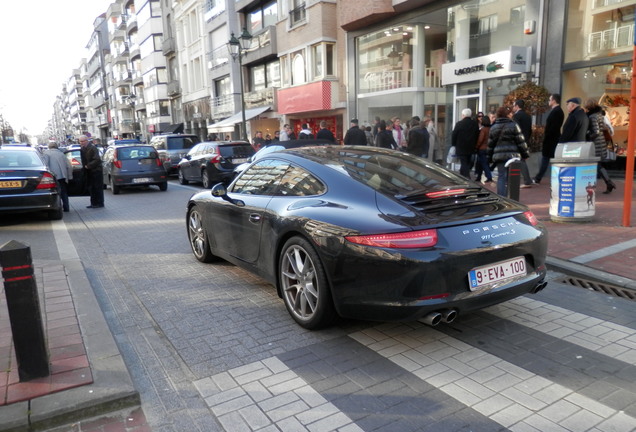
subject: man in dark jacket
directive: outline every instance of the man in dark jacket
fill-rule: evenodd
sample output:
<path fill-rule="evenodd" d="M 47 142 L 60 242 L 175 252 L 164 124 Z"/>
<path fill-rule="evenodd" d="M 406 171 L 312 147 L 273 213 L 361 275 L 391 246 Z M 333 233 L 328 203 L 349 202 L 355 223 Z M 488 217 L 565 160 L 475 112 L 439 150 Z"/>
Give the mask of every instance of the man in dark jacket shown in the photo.
<path fill-rule="evenodd" d="M 316 139 L 325 139 L 331 141 L 335 143 L 336 142 L 335 138 L 333 134 L 327 127 L 327 123 L 325 120 L 321 120 L 320 124 L 320 128 L 316 135 Z"/>
<path fill-rule="evenodd" d="M 539 184 L 546 172 L 549 165 L 550 159 L 554 158 L 555 154 L 555 150 L 561 135 L 561 126 L 563 125 L 564 117 L 564 113 L 560 106 L 561 98 L 560 94 L 554 93 L 550 95 L 548 103 L 551 109 L 547 117 L 544 132 L 544 136 L 542 148 L 542 156 L 540 168 L 534 179 L 535 183 Z"/>
<path fill-rule="evenodd" d="M 532 133 L 532 117 L 524 110 L 525 106 L 525 102 L 522 100 L 516 100 L 513 106 L 513 113 L 514 111 L 513 120 L 519 125 L 525 140 L 527 146 L 529 146 Z M 525 159 L 522 159 L 521 164 L 521 171 L 524 182 L 520 187 L 523 188 L 531 187 L 532 181 Z"/>
<path fill-rule="evenodd" d="M 98 150 L 89 140 L 87 136 L 81 135 L 78 140 L 81 147 L 80 152 L 84 176 L 87 182 L 90 195 L 90 205 L 86 208 L 100 208 L 104 207 L 103 180 L 102 161 Z"/>
<path fill-rule="evenodd" d="M 472 112 L 470 108 L 466 108 L 462 110 L 462 119 L 456 123 L 452 133 L 452 146 L 454 146 L 456 151 L 456 155 L 460 160 L 460 174 L 465 177 L 470 179 L 471 157 L 475 152 L 476 145 L 479 133 L 479 127 L 476 121 L 471 118 Z"/>
<path fill-rule="evenodd" d="M 586 133 L 588 129 L 589 121 L 588 117 L 583 109 L 580 107 L 581 103 L 581 99 L 576 97 L 568 99 L 566 107 L 569 113 L 562 130 L 558 143 L 577 142 L 582 142 L 586 141 Z"/>
<path fill-rule="evenodd" d="M 410 123 L 411 126 L 409 130 L 406 151 L 411 154 L 422 157 L 428 157 L 429 145 L 429 135 L 428 130 L 422 127 L 418 118 L 414 117 Z"/>
<path fill-rule="evenodd" d="M 350 128 L 345 135 L 344 140 L 344 145 L 360 145 L 364 146 L 367 145 L 367 140 L 365 132 L 359 128 L 358 123 L 358 119 L 352 119 L 350 123 L 351 127 Z"/>

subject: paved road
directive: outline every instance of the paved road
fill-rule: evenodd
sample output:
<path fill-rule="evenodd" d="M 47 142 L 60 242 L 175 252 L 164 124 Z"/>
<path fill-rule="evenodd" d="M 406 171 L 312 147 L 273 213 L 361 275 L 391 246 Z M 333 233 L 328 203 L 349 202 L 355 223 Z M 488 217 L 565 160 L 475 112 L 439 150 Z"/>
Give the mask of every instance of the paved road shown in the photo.
<path fill-rule="evenodd" d="M 187 198 L 198 188 L 171 183 L 168 190 L 126 191 L 116 197 L 106 191 L 106 209 L 86 209 L 88 197 L 71 198 L 72 211 L 60 223 L 28 218 L 18 224 L 0 220 L 0 240 L 12 238 L 31 244 L 34 260 L 60 260 L 79 256 L 142 399 L 142 406 L 153 431 L 411 431 L 635 431 L 636 425 L 636 316 L 633 302 L 552 282 L 545 291 L 462 317 L 456 323 L 432 328 L 418 323 L 394 324 L 345 321 L 328 330 L 309 332 L 294 324 L 272 287 L 260 279 L 227 263 L 207 265 L 194 260 L 187 244 L 184 211 Z"/>

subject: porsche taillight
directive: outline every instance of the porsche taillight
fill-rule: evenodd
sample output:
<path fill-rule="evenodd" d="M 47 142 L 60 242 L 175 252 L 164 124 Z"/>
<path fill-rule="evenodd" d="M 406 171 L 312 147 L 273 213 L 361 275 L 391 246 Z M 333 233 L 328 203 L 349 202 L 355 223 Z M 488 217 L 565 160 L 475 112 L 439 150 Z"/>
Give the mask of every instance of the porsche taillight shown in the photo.
<path fill-rule="evenodd" d="M 532 211 L 527 211 L 523 213 L 524 217 L 529 221 L 532 226 L 536 226 L 539 222 L 538 218 L 536 217 Z"/>
<path fill-rule="evenodd" d="M 37 185 L 36 189 L 50 189 L 55 188 L 57 187 L 57 183 L 54 177 L 54 176 L 49 173 L 45 172 L 42 176 L 38 185 Z"/>
<path fill-rule="evenodd" d="M 398 233 L 352 236 L 346 236 L 345 239 L 350 242 L 357 244 L 376 247 L 402 249 L 409 249 L 433 247 L 437 244 L 438 238 L 436 229 L 424 230 Z"/>

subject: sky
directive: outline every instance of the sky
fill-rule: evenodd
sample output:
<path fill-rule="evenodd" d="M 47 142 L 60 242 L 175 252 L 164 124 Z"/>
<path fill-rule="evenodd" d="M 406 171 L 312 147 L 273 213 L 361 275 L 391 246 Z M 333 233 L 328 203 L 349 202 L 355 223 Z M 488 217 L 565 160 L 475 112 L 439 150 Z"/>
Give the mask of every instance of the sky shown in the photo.
<path fill-rule="evenodd" d="M 53 114 L 53 107 L 56 96 L 60 95 L 64 84 L 71 75 L 73 69 L 79 68 L 81 60 L 87 56 L 86 48 L 92 33 L 94 20 L 108 9 L 113 0 L 24 0 L 20 1 L 0 0 L 0 93 L 0 113 L 12 126 L 16 135 L 21 132 L 34 136 L 43 133 Z"/>

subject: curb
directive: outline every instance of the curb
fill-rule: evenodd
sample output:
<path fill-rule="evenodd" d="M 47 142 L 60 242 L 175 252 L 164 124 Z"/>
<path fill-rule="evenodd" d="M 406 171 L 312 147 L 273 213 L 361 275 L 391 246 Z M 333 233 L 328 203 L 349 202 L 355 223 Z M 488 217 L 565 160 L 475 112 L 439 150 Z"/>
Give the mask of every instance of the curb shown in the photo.
<path fill-rule="evenodd" d="M 548 268 L 555 271 L 601 283 L 608 283 L 619 287 L 636 291 L 636 280 L 634 280 L 596 269 L 587 266 L 562 259 L 548 256 L 546 260 L 546 264 Z"/>
<path fill-rule="evenodd" d="M 93 375 L 93 383 L 6 406 L 0 412 L 0 431 L 25 432 L 41 431 L 130 407 L 140 406 L 141 402 L 139 394 L 135 389 L 130 375 L 108 326 L 80 260 L 62 261 L 66 273 L 83 339 Z"/>

